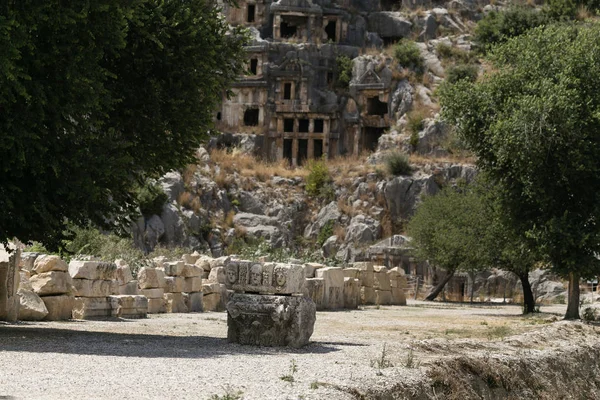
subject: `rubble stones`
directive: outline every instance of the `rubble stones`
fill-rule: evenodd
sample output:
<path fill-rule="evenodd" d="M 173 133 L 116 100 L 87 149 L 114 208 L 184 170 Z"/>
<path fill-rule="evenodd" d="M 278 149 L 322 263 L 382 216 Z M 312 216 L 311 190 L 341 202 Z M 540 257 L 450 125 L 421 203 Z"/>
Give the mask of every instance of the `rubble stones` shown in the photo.
<path fill-rule="evenodd" d="M 38 321 L 44 319 L 48 314 L 48 310 L 42 299 L 32 291 L 21 288 L 18 291 L 19 305 L 18 319 L 26 321 Z"/>
<path fill-rule="evenodd" d="M 311 335 L 312 335 L 316 318 L 316 306 L 310 299 L 298 296 L 276 296 L 244 294 L 234 293 L 227 304 L 228 320 L 228 341 L 241 344 L 263 346 L 286 346 L 298 348 L 308 344 Z"/>

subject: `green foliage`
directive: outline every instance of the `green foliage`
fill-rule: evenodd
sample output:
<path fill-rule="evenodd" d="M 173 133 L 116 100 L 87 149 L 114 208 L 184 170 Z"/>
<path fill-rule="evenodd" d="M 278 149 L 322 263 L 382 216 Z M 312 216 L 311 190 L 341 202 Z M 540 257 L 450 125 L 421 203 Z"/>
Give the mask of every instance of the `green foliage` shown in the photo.
<path fill-rule="evenodd" d="M 161 215 L 163 206 L 167 201 L 168 197 L 160 185 L 148 183 L 136 190 L 137 194 L 137 199 L 142 215 L 149 217 L 155 214 L 157 215 Z"/>
<path fill-rule="evenodd" d="M 487 14 L 477 25 L 475 29 L 474 40 L 478 49 L 483 53 L 487 53 L 493 45 L 502 43 L 513 37 L 521 35 L 533 28 L 543 25 L 548 24 L 551 20 L 546 13 L 542 13 L 535 9 L 523 6 L 512 6 L 507 9 L 499 12 L 493 11 Z"/>
<path fill-rule="evenodd" d="M 595 276 L 599 270 L 596 256 L 600 251 L 600 225 L 596 223 L 600 218 L 600 163 L 600 92 L 596 88 L 600 87 L 600 27 L 597 23 L 572 25 L 555 25 L 537 28 L 496 48 L 491 59 L 496 71 L 483 82 L 471 83 L 464 81 L 443 87 L 440 93 L 444 118 L 455 125 L 465 143 L 478 158 L 478 166 L 499 184 L 498 195 L 503 211 L 516 232 L 532 241 L 534 245 L 552 264 L 555 271 L 564 276 Z"/>
<path fill-rule="evenodd" d="M 387 155 L 386 156 L 384 161 L 388 172 L 391 175 L 397 176 L 402 175 L 409 175 L 412 173 L 412 169 L 410 165 L 409 158 L 406 154 L 402 153 L 395 151 L 397 152 L 392 152 Z"/>
<path fill-rule="evenodd" d="M 389 357 L 388 352 L 386 347 L 386 343 L 384 343 L 382 349 L 381 353 L 376 359 L 372 359 L 370 363 L 370 366 L 374 368 L 378 368 L 380 370 L 386 368 L 393 367 L 393 365 L 389 359 Z"/>
<path fill-rule="evenodd" d="M 336 85 L 340 88 L 348 88 L 350 82 L 352 78 L 352 61 L 349 57 L 345 56 L 337 56 L 336 61 L 337 74 Z"/>
<path fill-rule="evenodd" d="M 287 382 L 291 384 L 295 382 L 294 374 L 298 371 L 296 363 L 294 359 L 292 359 L 290 364 L 289 373 L 280 377 L 280 379 Z"/>
<path fill-rule="evenodd" d="M 473 64 L 460 64 L 449 67 L 446 72 L 446 81 L 450 83 L 455 83 L 461 80 L 465 80 L 473 82 L 477 79 L 478 73 L 478 67 Z"/>
<path fill-rule="evenodd" d="M 311 196 L 316 197 L 322 194 L 322 190 L 328 185 L 330 184 L 331 180 L 329 170 L 324 160 L 311 160 L 307 166 L 309 173 L 306 179 L 306 190 L 307 194 Z"/>
<path fill-rule="evenodd" d="M 455 47 L 450 44 L 444 42 L 440 42 L 436 48 L 437 53 L 440 59 L 446 61 L 446 60 L 451 61 L 458 63 L 465 64 L 469 64 L 475 62 L 476 58 L 471 52 Z"/>
<path fill-rule="evenodd" d="M 317 244 L 319 247 L 323 246 L 323 245 L 327 239 L 333 235 L 333 229 L 335 224 L 335 220 L 328 220 L 321 228 L 319 231 L 317 238 Z"/>
<path fill-rule="evenodd" d="M 408 130 L 412 133 L 418 133 L 424 129 L 424 123 L 425 115 L 418 110 L 414 110 L 407 114 L 407 126 Z"/>
<path fill-rule="evenodd" d="M 598 318 L 598 313 L 596 308 L 592 307 L 586 307 L 583 312 L 582 316 L 585 321 L 592 322 L 597 320 Z"/>
<path fill-rule="evenodd" d="M 0 238 L 17 237 L 23 241 L 35 240 L 43 243 L 52 250 L 59 247 L 68 220 L 80 226 L 92 222 L 107 229 L 116 224 L 127 226 L 126 217 L 135 213 L 136 206 L 134 188 L 137 184 L 193 162 L 195 151 L 211 128 L 214 111 L 220 102 L 222 94 L 243 70 L 245 35 L 237 35 L 220 15 L 218 4 L 205 0 L 185 2 L 174 0 L 103 0 L 67 3 L 50 0 L 41 2 L 4 2 L 0 19 L 0 133 L 0 210 Z"/>
<path fill-rule="evenodd" d="M 574 0 L 547 0 L 544 9 L 544 11 L 550 18 L 558 20 L 561 19 L 574 19 L 577 13 L 578 3 Z"/>
<path fill-rule="evenodd" d="M 411 69 L 417 72 L 422 72 L 424 65 L 424 61 L 421 55 L 420 49 L 415 42 L 405 39 L 401 39 L 396 45 L 394 49 L 394 56 L 397 61 L 402 67 Z"/>

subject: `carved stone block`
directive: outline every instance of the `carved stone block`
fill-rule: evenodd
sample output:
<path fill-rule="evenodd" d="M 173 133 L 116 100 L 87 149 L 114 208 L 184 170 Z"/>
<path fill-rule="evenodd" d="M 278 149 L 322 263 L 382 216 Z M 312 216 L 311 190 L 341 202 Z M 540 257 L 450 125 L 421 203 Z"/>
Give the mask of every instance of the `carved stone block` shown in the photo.
<path fill-rule="evenodd" d="M 304 285 L 304 270 L 302 265 L 274 263 L 264 263 L 232 260 L 225 266 L 226 282 L 227 289 L 242 292 L 258 293 L 269 294 L 302 294 Z"/>
<path fill-rule="evenodd" d="M 301 347 L 307 344 L 313 332 L 316 315 L 316 307 L 313 301 L 307 298 L 299 296 L 276 296 L 233 293 L 227 305 L 228 319 L 228 341 L 247 345 L 268 346 L 278 346 Z"/>

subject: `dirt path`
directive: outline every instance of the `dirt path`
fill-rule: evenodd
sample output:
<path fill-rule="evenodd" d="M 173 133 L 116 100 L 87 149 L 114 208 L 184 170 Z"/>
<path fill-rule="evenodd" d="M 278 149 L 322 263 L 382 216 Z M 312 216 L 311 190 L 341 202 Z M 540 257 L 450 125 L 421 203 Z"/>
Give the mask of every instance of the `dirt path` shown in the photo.
<path fill-rule="evenodd" d="M 522 317 L 518 306 L 475 306 L 434 303 L 412 302 L 406 307 L 368 307 L 362 310 L 337 312 L 319 312 L 311 344 L 301 350 L 258 348 L 226 343 L 226 313 L 178 314 L 154 315 L 144 320 L 55 322 L 0 325 L 0 396 L 13 396 L 17 398 L 180 398 L 207 399 L 214 395 L 238 394 L 245 399 L 352 399 L 359 393 L 377 393 L 400 383 L 408 387 L 424 382 L 429 365 L 456 353 L 456 349 L 466 352 L 484 353 L 486 349 L 514 353 L 520 348 L 535 348 L 535 336 L 548 327 L 549 314 Z M 564 311 L 564 306 L 554 306 L 543 310 L 559 314 Z"/>

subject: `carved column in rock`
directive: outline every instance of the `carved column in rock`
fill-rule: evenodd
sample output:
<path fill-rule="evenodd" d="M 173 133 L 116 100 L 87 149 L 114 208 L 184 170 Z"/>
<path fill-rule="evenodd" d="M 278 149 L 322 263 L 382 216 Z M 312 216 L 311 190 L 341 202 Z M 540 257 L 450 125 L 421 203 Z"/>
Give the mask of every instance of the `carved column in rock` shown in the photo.
<path fill-rule="evenodd" d="M 12 322 L 16 321 L 18 317 L 19 307 L 19 298 L 17 294 L 19 283 L 19 268 L 20 250 L 13 247 L 11 252 L 0 245 L 0 320 Z"/>

